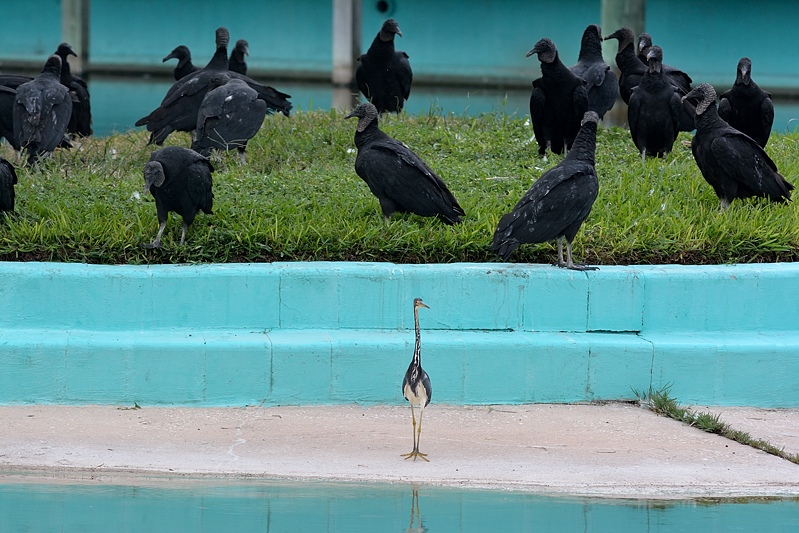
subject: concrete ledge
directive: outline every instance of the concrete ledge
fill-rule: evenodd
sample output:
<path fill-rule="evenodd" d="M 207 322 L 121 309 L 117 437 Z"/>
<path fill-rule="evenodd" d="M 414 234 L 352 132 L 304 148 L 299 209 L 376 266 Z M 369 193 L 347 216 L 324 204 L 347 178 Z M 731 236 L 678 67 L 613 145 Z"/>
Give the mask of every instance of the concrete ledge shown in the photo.
<path fill-rule="evenodd" d="M 0 369 L 0 404 L 28 403 L 186 405 L 219 406 L 241 405 L 398 404 L 403 402 L 399 385 L 414 346 L 411 331 L 329 330 L 215 331 L 104 332 L 36 330 L 0 330 L 3 363 Z M 762 336 L 672 335 L 647 338 L 636 334 L 431 331 L 423 335 L 423 365 L 432 377 L 435 401 L 451 404 L 552 403 L 634 399 L 633 389 L 660 388 L 671 384 L 674 395 L 685 403 L 774 407 L 796 406 L 799 369 L 799 333 Z"/>
<path fill-rule="evenodd" d="M 139 485 L 178 487 L 210 481 L 218 493 L 220 479 L 249 484 L 278 479 L 336 481 L 335 495 L 341 496 L 341 480 L 393 482 L 410 496 L 411 484 L 420 485 L 420 502 L 429 531 L 451 531 L 454 523 L 469 524 L 468 531 L 496 531 L 500 507 L 480 516 L 477 522 L 468 518 L 474 511 L 474 501 L 465 501 L 463 510 L 453 509 L 437 522 L 424 509 L 440 509 L 428 499 L 433 485 L 521 490 L 525 501 L 517 524 L 501 523 L 501 531 L 528 531 L 536 529 L 560 531 L 675 530 L 675 520 L 665 518 L 661 509 L 642 505 L 642 518 L 633 524 L 604 511 L 604 528 L 595 520 L 575 524 L 586 516 L 586 504 L 554 516 L 552 507 L 532 515 L 529 493 L 640 498 L 754 497 L 799 497 L 799 475 L 796 464 L 628 404 L 556 405 L 544 404 L 491 407 L 452 406 L 436 402 L 425 411 L 421 446 L 431 462 L 406 461 L 399 455 L 410 450 L 412 428 L 408 406 L 294 406 L 231 408 L 144 407 L 135 411 L 106 406 L 25 405 L 0 407 L 4 429 L 0 434 L 0 474 L 5 484 L 14 482 L 82 480 L 101 490 Z M 387 520 L 388 515 L 358 493 L 347 498 L 351 505 L 367 505 L 375 524 L 360 519 L 349 528 L 338 521 L 331 525 L 285 524 L 275 519 L 276 502 L 288 501 L 292 516 L 298 516 L 296 498 L 272 497 L 267 507 L 262 493 L 248 497 L 271 518 L 249 528 L 237 517 L 235 531 L 385 531 L 390 523 L 403 532 L 409 512 L 402 508 L 403 519 Z M 721 418 L 737 429 L 740 423 L 756 438 L 764 438 L 791 453 L 799 448 L 799 411 L 743 408 L 733 413 L 729 407 Z M 746 514 L 751 521 L 714 510 L 702 520 L 687 520 L 676 530 L 697 531 L 697 524 L 711 524 L 709 530 L 782 531 L 776 524 L 774 501 L 759 515 Z M 123 507 L 98 503 L 91 510 L 105 509 L 113 519 L 100 531 L 115 531 L 120 516 L 130 517 L 130 507 L 145 497 L 138 491 Z M 28 531 L 87 531 L 85 520 L 69 528 L 56 521 Z M 178 516 L 168 495 L 161 494 L 147 516 L 166 506 L 163 516 Z M 13 513 L 18 507 L 30 513 L 32 493 L 28 490 L 15 508 L 3 492 L 5 508 Z M 66 514 L 63 497 L 41 509 L 46 518 Z M 228 531 L 230 523 L 218 526 L 208 516 L 191 530 Z M 185 518 L 171 527 L 160 526 L 153 532 L 184 530 Z M 220 509 L 207 498 L 196 502 L 197 509 Z M 87 510 L 85 491 L 73 490 L 68 493 L 83 496 L 77 515 Z M 307 498 L 313 487 L 301 482 L 299 498 Z M 793 511 L 791 525 L 796 525 L 796 501 L 785 501 Z M 718 520 L 727 515 L 728 528 Z M 503 501 L 512 493 L 500 492 Z"/>
<path fill-rule="evenodd" d="M 377 263 L 281 263 L 271 264 L 133 267 L 43 263 L 0 263 L 0 403 L 68 403 L 198 405 L 403 403 L 399 385 L 413 349 L 411 299 L 421 295 L 432 309 L 422 311 L 424 368 L 432 375 L 435 401 L 453 404 L 572 402 L 632 398 L 632 390 L 673 385 L 673 394 L 685 403 L 774 407 L 799 407 L 799 268 L 796 264 L 711 267 L 606 267 L 591 273 L 568 272 L 546 265 L 472 264 L 446 265 L 400 265 Z"/>

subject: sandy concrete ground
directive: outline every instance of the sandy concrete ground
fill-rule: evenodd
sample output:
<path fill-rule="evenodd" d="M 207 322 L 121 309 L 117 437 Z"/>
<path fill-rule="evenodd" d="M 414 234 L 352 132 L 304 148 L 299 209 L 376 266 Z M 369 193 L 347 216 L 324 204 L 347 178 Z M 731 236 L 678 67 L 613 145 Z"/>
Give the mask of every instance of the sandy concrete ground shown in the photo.
<path fill-rule="evenodd" d="M 709 412 L 720 415 L 721 420 L 729 424 L 735 429 L 749 433 L 752 437 L 762 439 L 776 446 L 783 448 L 785 452 L 792 454 L 799 454 L 799 409 L 757 409 L 742 407 L 694 407 L 693 410 L 697 412 Z"/>
<path fill-rule="evenodd" d="M 407 407 L 363 406 L 243 408 L 146 408 L 125 410 L 109 406 L 0 406 L 0 473 L 10 479 L 15 472 L 35 472 L 38 477 L 113 480 L 114 476 L 195 475 L 272 478 L 408 482 L 527 490 L 540 493 L 622 497 L 799 496 L 799 465 L 667 419 L 631 404 L 601 405 L 430 406 L 425 413 L 421 445 L 431 462 L 403 460 L 399 455 L 412 449 L 411 415 Z M 793 452 L 799 451 L 799 410 L 771 410 L 708 407 L 700 409 L 719 413 L 728 424 Z"/>

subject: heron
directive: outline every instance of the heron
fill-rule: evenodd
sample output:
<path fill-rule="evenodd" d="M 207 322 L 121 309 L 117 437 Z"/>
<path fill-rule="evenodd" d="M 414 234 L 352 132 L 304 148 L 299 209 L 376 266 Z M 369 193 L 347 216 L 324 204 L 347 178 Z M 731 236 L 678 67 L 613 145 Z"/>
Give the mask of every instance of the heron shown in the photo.
<path fill-rule="evenodd" d="M 413 302 L 415 333 L 415 345 L 412 360 L 405 374 L 402 384 L 403 395 L 410 405 L 412 415 L 414 444 L 412 452 L 402 455 L 406 460 L 412 457 L 415 461 L 417 457 L 429 462 L 425 454 L 419 451 L 419 442 L 422 426 L 422 417 L 424 409 L 430 402 L 432 395 L 432 386 L 428 375 L 421 367 L 421 350 L 420 331 L 418 313 L 419 308 L 430 308 L 419 298 L 415 298 Z M 418 407 L 418 425 L 414 407 Z"/>

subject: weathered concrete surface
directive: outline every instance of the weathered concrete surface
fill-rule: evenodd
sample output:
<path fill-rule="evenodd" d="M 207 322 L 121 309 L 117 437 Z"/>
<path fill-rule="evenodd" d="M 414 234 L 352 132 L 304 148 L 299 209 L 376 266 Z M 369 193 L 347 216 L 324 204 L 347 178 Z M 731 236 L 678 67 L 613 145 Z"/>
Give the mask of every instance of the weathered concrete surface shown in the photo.
<path fill-rule="evenodd" d="M 735 429 L 749 433 L 753 438 L 762 439 L 779 448 L 783 448 L 786 453 L 799 454 L 799 409 L 765 409 L 742 407 L 712 406 L 710 407 L 694 407 L 693 410 L 699 412 L 709 412 L 720 415 L 720 421 L 725 422 Z"/>
<path fill-rule="evenodd" d="M 34 471 L 45 477 L 109 479 L 117 476 L 167 474 L 374 481 L 397 481 L 527 490 L 540 493 L 630 497 L 662 497 L 799 495 L 799 465 L 701 431 L 628 404 L 582 405 L 445 406 L 432 404 L 425 412 L 421 449 L 429 455 L 430 462 L 403 460 L 399 455 L 412 449 L 410 409 L 380 406 L 204 408 L 149 408 L 127 410 L 106 406 L 0 406 L 0 473 Z M 789 450 L 799 449 L 799 410 L 724 409 L 722 420 Z"/>

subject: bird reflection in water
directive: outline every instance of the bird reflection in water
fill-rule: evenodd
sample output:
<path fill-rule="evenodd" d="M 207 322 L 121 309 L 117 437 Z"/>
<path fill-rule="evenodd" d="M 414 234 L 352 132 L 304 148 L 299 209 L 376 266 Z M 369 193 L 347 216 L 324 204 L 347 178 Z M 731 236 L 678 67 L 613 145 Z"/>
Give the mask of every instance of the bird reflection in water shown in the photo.
<path fill-rule="evenodd" d="M 409 526 L 406 530 L 406 533 L 425 533 L 429 530 L 424 526 L 419 506 L 418 485 L 412 485 L 412 501 Z"/>

